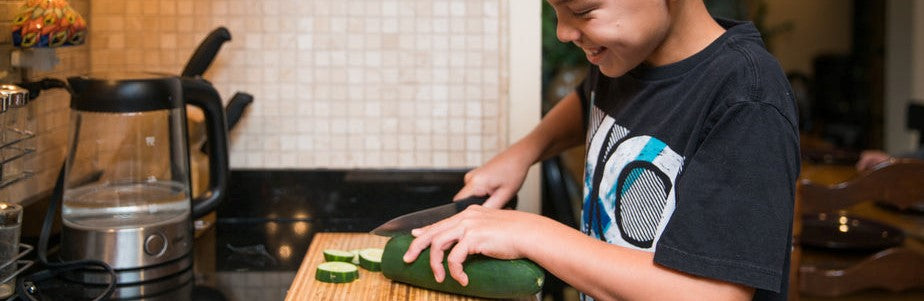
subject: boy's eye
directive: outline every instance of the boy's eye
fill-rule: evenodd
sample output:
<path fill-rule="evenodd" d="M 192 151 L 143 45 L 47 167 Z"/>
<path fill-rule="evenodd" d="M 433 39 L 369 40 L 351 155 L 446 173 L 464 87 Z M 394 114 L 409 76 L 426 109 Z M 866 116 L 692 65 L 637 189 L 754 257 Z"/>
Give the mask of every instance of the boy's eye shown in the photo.
<path fill-rule="evenodd" d="M 597 9 L 594 7 L 588 7 L 590 8 L 586 8 L 572 9 L 572 12 L 573 16 L 582 18 L 585 17 L 589 16 L 591 12 L 592 12 Z"/>
<path fill-rule="evenodd" d="M 577 17 L 586 17 L 592 11 L 590 10 L 587 10 L 583 11 L 577 11 L 573 12 L 573 15 Z"/>

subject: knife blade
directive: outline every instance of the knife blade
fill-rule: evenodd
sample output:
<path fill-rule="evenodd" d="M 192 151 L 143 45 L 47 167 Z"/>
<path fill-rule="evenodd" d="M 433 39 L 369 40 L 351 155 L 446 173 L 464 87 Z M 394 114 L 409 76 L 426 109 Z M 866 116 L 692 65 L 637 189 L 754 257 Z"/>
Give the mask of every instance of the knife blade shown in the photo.
<path fill-rule="evenodd" d="M 388 221 L 369 232 L 376 235 L 388 237 L 404 233 L 409 233 L 413 229 L 423 227 L 434 223 L 449 217 L 466 209 L 468 206 L 476 204 L 481 205 L 487 200 L 487 197 L 470 197 L 450 203 L 413 212 L 399 216 Z"/>

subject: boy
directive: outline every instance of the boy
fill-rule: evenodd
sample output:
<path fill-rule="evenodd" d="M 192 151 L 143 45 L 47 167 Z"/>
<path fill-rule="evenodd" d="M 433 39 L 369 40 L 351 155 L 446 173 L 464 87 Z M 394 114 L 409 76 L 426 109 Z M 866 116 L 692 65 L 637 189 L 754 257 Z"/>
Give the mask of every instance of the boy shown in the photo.
<path fill-rule="evenodd" d="M 417 237 L 403 258 L 410 263 L 429 245 L 433 271 L 438 282 L 447 276 L 440 264 L 445 254 L 450 276 L 465 285 L 469 282 L 461 266 L 468 254 L 478 253 L 501 259 L 529 258 L 589 297 L 602 300 L 749 300 L 781 300 L 786 299 L 795 183 L 799 168 L 798 137 L 794 99 L 780 65 L 767 53 L 753 24 L 713 20 L 701 0 L 550 0 L 558 17 L 557 38 L 580 46 L 594 66 L 579 89 L 564 98 L 531 133 L 480 167 L 465 175 L 466 186 L 456 196 L 491 195 L 484 206 L 473 206 L 455 216 L 412 232 Z M 528 213 L 498 210 L 520 187 L 530 165 L 584 141 L 587 146 L 581 233 L 547 218 Z"/>

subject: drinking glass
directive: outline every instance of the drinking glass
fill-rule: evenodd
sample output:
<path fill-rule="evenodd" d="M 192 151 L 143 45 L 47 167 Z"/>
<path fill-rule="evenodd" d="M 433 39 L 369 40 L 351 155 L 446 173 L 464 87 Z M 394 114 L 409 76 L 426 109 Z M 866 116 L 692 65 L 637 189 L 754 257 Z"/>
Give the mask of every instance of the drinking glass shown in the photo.
<path fill-rule="evenodd" d="M 16 258 L 19 252 L 19 243 L 21 230 L 22 214 L 22 206 L 12 203 L 0 202 L 0 281 L 13 275 L 17 269 Z M 9 280 L 0 284 L 0 298 L 5 298 L 13 294 L 15 285 L 15 276 Z"/>

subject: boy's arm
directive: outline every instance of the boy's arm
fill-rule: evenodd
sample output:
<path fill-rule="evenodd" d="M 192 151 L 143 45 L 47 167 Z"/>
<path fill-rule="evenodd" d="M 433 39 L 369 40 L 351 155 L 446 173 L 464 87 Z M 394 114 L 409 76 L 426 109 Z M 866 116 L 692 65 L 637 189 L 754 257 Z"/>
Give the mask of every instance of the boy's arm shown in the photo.
<path fill-rule="evenodd" d="M 576 92 L 572 91 L 563 98 L 559 103 L 555 105 L 531 133 L 524 140 L 532 136 L 545 137 L 546 141 L 543 145 L 541 154 L 531 163 L 536 163 L 542 160 L 547 159 L 564 151 L 570 148 L 584 143 L 584 130 L 581 103 L 580 99 Z"/>
<path fill-rule="evenodd" d="M 480 167 L 468 172 L 465 176 L 465 185 L 456 195 L 453 199 L 459 199 L 474 195 L 480 196 L 491 195 L 485 203 L 485 207 L 500 208 L 519 190 L 526 176 L 529 166 L 535 163 L 555 155 L 571 147 L 581 144 L 584 140 L 580 99 L 576 93 L 572 92 L 563 98 L 541 121 L 531 132 Z"/>
<path fill-rule="evenodd" d="M 452 277 L 464 285 L 468 285 L 468 279 L 463 270 L 464 260 L 471 254 L 479 254 L 502 259 L 529 258 L 578 290 L 600 300 L 749 300 L 755 292 L 753 288 L 691 275 L 654 264 L 653 253 L 625 248 L 594 239 L 576 230 L 548 218 L 525 212 L 495 209 L 475 205 L 454 216 L 429 226 L 411 231 L 416 237 L 404 257 L 405 262 L 412 262 L 429 245 L 430 265 L 437 281 L 442 282 L 447 277 Z M 443 269 L 442 258 L 446 259 L 449 271 Z"/>
<path fill-rule="evenodd" d="M 660 266 L 653 261 L 654 253 L 645 252 L 617 246 L 589 237 L 575 230 L 551 220 L 545 220 L 542 227 L 535 227 L 528 238 L 517 240 L 523 242 L 533 238 L 534 242 L 522 249 L 523 254 L 577 289 L 599 300 L 751 300 L 755 290 L 742 285 L 696 276 Z"/>

